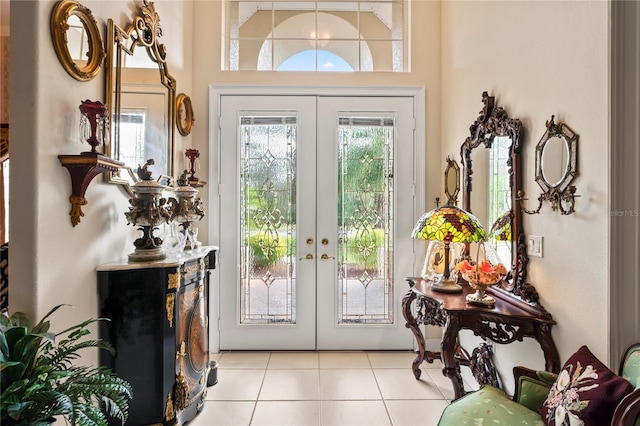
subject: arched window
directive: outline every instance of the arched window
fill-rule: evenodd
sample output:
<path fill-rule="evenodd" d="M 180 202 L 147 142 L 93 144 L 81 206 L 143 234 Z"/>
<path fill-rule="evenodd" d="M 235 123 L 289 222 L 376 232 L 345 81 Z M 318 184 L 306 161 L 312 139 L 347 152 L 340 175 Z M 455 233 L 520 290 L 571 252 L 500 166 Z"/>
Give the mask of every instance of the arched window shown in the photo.
<path fill-rule="evenodd" d="M 323 50 L 316 50 L 310 49 L 295 54 L 283 61 L 276 69 L 278 71 L 323 71 L 346 72 L 350 72 L 354 71 L 353 67 L 341 57 L 331 52 Z"/>
<path fill-rule="evenodd" d="M 403 24 L 406 12 L 404 0 L 323 2 L 314 0 L 294 2 L 261 2 L 242 0 L 226 0 L 226 28 L 223 64 L 223 69 L 234 70 L 324 71 L 374 71 L 397 72 L 407 71 L 404 49 L 406 37 Z"/>

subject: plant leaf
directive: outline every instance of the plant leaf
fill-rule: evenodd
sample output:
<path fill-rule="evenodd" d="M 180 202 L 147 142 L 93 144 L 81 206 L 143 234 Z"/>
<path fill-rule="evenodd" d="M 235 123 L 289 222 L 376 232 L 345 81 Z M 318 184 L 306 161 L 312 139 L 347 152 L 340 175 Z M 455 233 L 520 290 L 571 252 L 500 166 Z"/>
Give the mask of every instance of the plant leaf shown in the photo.
<path fill-rule="evenodd" d="M 107 426 L 106 414 L 125 423 L 128 417 L 128 405 L 132 395 L 131 385 L 106 368 L 79 366 L 74 363 L 80 356 L 79 351 L 86 348 L 97 348 L 115 352 L 109 343 L 100 339 L 86 338 L 91 334 L 86 326 L 106 318 L 88 319 L 59 333 L 49 332 L 50 323 L 46 319 L 63 305 L 57 305 L 31 329 L 28 316 L 17 313 L 12 316 L 18 325 L 3 328 L 0 340 L 1 379 L 0 412 L 2 423 L 21 425 L 47 425 L 49 419 L 62 416 L 69 425 Z"/>
<path fill-rule="evenodd" d="M 4 313 L 0 314 L 0 330 L 3 334 L 10 326 L 10 324 L 9 319 L 5 311 Z"/>
<path fill-rule="evenodd" d="M 4 334 L 7 344 L 8 354 L 8 358 L 10 358 L 18 341 L 22 338 L 27 335 L 27 329 L 24 327 L 10 327 Z"/>
<path fill-rule="evenodd" d="M 7 341 L 5 335 L 4 330 L 0 335 L 0 360 L 1 362 L 5 362 L 9 357 L 9 349 Z"/>
<path fill-rule="evenodd" d="M 43 317 L 41 319 L 36 325 L 36 327 L 41 324 L 50 316 L 56 311 L 62 307 L 63 306 L 70 306 L 72 305 L 64 304 L 59 304 L 54 307 Z"/>
<path fill-rule="evenodd" d="M 30 319 L 25 313 L 21 312 L 17 312 L 13 314 L 12 314 L 10 318 L 9 317 L 9 322 L 14 326 L 27 328 L 27 330 L 31 330 L 31 321 Z"/>

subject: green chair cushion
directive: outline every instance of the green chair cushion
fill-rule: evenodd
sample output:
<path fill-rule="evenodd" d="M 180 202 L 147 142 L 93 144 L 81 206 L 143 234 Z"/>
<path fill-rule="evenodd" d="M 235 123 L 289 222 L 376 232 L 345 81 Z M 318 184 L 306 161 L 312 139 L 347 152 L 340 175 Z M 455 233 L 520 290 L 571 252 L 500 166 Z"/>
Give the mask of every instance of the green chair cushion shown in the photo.
<path fill-rule="evenodd" d="M 556 374 L 544 370 L 536 371 L 537 379 L 536 379 L 523 375 L 518 378 L 518 397 L 516 401 L 521 404 L 534 411 L 539 412 L 548 395 L 550 389 L 557 378 Z"/>
<path fill-rule="evenodd" d="M 503 391 L 485 384 L 480 390 L 470 393 L 455 401 L 445 408 L 438 425 L 443 426 L 483 425 L 514 425 L 517 418 L 517 425 L 527 426 L 529 425 L 544 426 L 540 414 L 507 398 Z"/>
<path fill-rule="evenodd" d="M 640 388 L 640 346 L 635 349 L 629 352 L 624 362 L 622 372 L 622 376 L 631 382 L 635 389 Z"/>
<path fill-rule="evenodd" d="M 519 389 L 519 393 L 517 401 L 519 404 L 523 405 L 531 410 L 538 412 L 544 402 L 548 396 L 551 385 L 538 380 L 536 380 L 526 376 L 521 376 L 518 383 Z"/>

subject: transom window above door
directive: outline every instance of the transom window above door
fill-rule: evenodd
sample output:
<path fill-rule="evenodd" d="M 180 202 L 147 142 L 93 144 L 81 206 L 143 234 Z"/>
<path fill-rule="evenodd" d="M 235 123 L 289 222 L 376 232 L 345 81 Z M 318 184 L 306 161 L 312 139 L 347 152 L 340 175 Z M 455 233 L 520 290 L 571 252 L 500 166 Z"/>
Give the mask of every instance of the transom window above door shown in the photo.
<path fill-rule="evenodd" d="M 228 70 L 309 71 L 376 72 L 408 72 L 406 49 L 407 43 L 408 2 L 403 0 L 337 1 L 316 0 L 296 1 L 271 1 L 225 0 L 223 18 L 227 22 L 223 24 L 222 68 Z"/>

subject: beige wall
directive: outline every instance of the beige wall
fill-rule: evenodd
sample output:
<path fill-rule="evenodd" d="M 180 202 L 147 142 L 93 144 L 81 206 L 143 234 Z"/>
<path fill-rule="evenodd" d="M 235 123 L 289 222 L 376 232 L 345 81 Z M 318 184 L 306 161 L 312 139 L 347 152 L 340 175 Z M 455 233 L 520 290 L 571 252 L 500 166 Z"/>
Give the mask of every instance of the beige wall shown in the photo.
<path fill-rule="evenodd" d="M 519 118 L 524 126 L 524 189 L 530 200 L 528 207 L 533 209 L 540 189 L 534 181 L 535 146 L 545 131 L 545 121 L 556 115 L 556 121 L 563 121 L 580 135 L 578 161 L 579 176 L 574 182 L 581 197 L 577 199 L 575 214 L 566 217 L 552 211 L 547 203 L 540 215 L 524 217 L 525 233 L 544 236 L 544 258 L 530 258 L 528 281 L 536 286 L 543 304 L 559 324 L 552 331 L 562 360 L 566 360 L 580 345 L 587 344 L 598 357 L 608 358 L 608 220 L 607 216 L 609 183 L 608 158 L 608 3 L 603 1 L 533 1 L 507 2 L 447 1 L 442 3 L 442 156 L 451 155 L 460 160 L 459 148 L 482 107 L 481 94 L 487 90 L 511 117 Z M 541 354 L 536 344 L 526 343 L 497 348 L 498 355 L 517 352 L 519 362 L 527 354 L 542 367 Z M 501 371 L 509 377 L 510 366 L 503 364 Z"/>
<path fill-rule="evenodd" d="M 133 250 L 133 242 L 139 232 L 127 224 L 124 214 L 128 206 L 128 197 L 119 186 L 104 183 L 102 176 L 95 177 L 85 194 L 88 204 L 82 208 L 85 215 L 78 226 L 72 227 L 69 216 L 71 184 L 68 171 L 60 165 L 57 155 L 78 153 L 88 149 L 88 145 L 80 143 L 78 138 L 79 116 L 78 105 L 85 99 L 104 101 L 105 71 L 89 82 L 80 82 L 69 76 L 58 61 L 50 38 L 49 21 L 55 1 L 20 1 L 11 3 L 11 101 L 10 117 L 12 129 L 10 201 L 11 269 L 10 302 L 12 311 L 23 310 L 40 317 L 56 304 L 64 303 L 74 305 L 53 317 L 54 327 L 60 322 L 66 325 L 98 315 L 95 265 L 124 257 Z M 155 5 L 161 20 L 170 71 L 176 78 L 178 91 L 191 92 L 191 32 L 192 2 L 157 1 Z M 91 10 L 98 23 L 104 41 L 107 19 L 111 18 L 122 27 L 130 21 L 135 9 L 135 3 L 126 1 L 99 1 L 83 0 L 83 4 Z M 190 145 L 190 139 L 177 136 L 179 149 Z"/>
<path fill-rule="evenodd" d="M 606 214 L 609 182 L 608 167 L 608 4 L 604 1 L 497 2 L 489 1 L 413 1 L 411 73 L 322 74 L 220 71 L 221 1 L 155 1 L 162 25 L 170 69 L 177 80 L 177 91 L 191 95 L 196 119 L 192 135 L 183 137 L 176 133 L 178 152 L 190 147 L 201 149 L 203 179 L 209 171 L 209 87 L 220 85 L 336 86 L 424 86 L 426 90 L 426 204 L 442 194 L 442 174 L 447 154 L 459 159 L 459 148 L 481 107 L 481 93 L 487 90 L 510 115 L 521 119 L 525 127 L 524 188 L 532 200 L 539 192 L 533 180 L 533 147 L 544 131 L 544 123 L 553 114 L 580 134 L 578 192 L 577 213 L 563 217 L 544 206 L 542 214 L 525 218 L 526 233 L 545 236 L 545 258 L 531 258 L 529 277 L 540 293 L 542 302 L 559 323 L 552 333 L 564 360 L 581 344 L 588 344 L 599 357 L 608 359 L 608 223 Z M 68 303 L 77 307 L 63 320 L 69 322 L 97 315 L 95 266 L 130 253 L 137 232 L 126 223 L 127 198 L 118 186 L 103 184 L 100 176 L 89 186 L 82 222 L 73 229 L 68 218 L 71 180 L 55 156 L 85 150 L 78 140 L 78 103 L 86 98 L 104 100 L 104 70 L 91 82 L 81 83 L 69 77 L 57 60 L 49 37 L 49 18 L 55 1 L 13 2 L 11 17 L 11 108 L 12 140 L 21 142 L 12 146 L 11 214 L 12 256 L 11 310 L 25 310 L 41 315 L 56 303 Z M 103 33 L 108 17 L 123 25 L 133 16 L 134 2 L 86 0 L 82 3 L 91 9 Z M 535 364 L 540 356 L 529 342 L 497 351 L 508 354 L 516 350 L 519 360 L 530 352 Z M 215 245 L 218 235 L 210 235 L 205 221 L 199 224 L 201 240 Z M 207 202 L 209 187 L 202 194 Z"/>
<path fill-rule="evenodd" d="M 13 95 L 10 113 L 13 141 L 20 140 L 12 148 L 10 224 L 12 254 L 10 299 L 12 311 L 22 310 L 40 317 L 56 304 L 67 303 L 76 307 L 56 316 L 53 321 L 63 326 L 98 314 L 95 265 L 125 257 L 133 248 L 132 243 L 139 233 L 125 222 L 124 213 L 128 208 L 128 197 L 120 187 L 104 183 L 101 176 L 95 177 L 85 194 L 88 201 L 79 225 L 73 228 L 69 218 L 71 185 L 68 171 L 59 164 L 57 155 L 78 153 L 88 148 L 78 140 L 79 104 L 83 99 L 104 100 L 104 69 L 90 82 L 79 82 L 67 74 L 58 61 L 50 40 L 49 21 L 55 0 L 34 2 L 12 2 L 11 21 L 11 75 L 10 90 Z M 220 72 L 220 26 L 210 24 L 220 22 L 221 1 L 156 1 L 155 6 L 160 17 L 163 33 L 161 40 L 166 46 L 169 69 L 177 81 L 177 93 L 184 92 L 192 97 L 196 120 L 192 135 L 183 137 L 176 133 L 176 146 L 179 166 L 185 147 L 201 149 L 203 179 L 208 173 L 208 93 L 210 85 L 241 84 L 310 86 L 309 73 L 263 73 L 233 72 Z M 420 25 L 413 26 L 422 48 L 412 58 L 413 72 L 405 74 L 313 74 L 313 85 L 376 86 L 426 86 L 427 155 L 434 167 L 428 167 L 427 182 L 437 183 L 428 192 L 428 200 L 440 194 L 440 174 L 436 166 L 440 161 L 439 128 L 439 91 L 440 71 L 438 61 L 432 58 L 439 58 L 439 2 L 418 2 L 414 8 L 415 16 L 420 16 Z M 91 10 L 105 39 L 106 22 L 110 18 L 124 28 L 135 12 L 137 2 L 85 0 L 83 4 Z M 199 225 L 203 243 L 215 243 L 217 236 L 207 236 L 207 225 L 205 220 Z"/>

